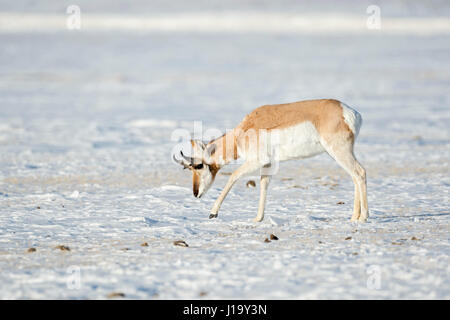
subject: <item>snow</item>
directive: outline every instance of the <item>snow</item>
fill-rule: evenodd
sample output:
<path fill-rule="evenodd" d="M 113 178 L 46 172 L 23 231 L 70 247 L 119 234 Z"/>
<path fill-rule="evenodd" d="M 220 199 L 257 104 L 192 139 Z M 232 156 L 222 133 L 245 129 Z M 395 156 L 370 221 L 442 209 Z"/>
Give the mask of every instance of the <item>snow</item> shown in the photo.
<path fill-rule="evenodd" d="M 448 82 L 450 73 L 448 29 L 428 32 L 384 32 L 380 31 L 293 32 L 238 32 L 114 31 L 88 30 L 72 31 L 20 30 L 0 32 L 0 272 L 1 299 L 106 299 L 110 292 L 123 292 L 130 299 L 450 299 L 449 218 L 450 115 Z M 251 222 L 256 215 L 260 187 L 246 188 L 246 181 L 259 179 L 250 176 L 237 183 L 224 202 L 217 219 L 208 219 L 210 209 L 237 163 L 223 169 L 207 194 L 200 199 L 193 198 L 190 173 L 171 162 L 171 153 L 183 132 L 194 132 L 194 121 L 202 121 L 203 131 L 217 127 L 222 133 L 238 124 L 245 114 L 260 105 L 327 97 L 339 99 L 359 111 L 364 119 L 354 152 L 367 171 L 370 218 L 366 224 L 352 223 L 353 185 L 349 176 L 326 154 L 300 161 L 284 162 L 269 186 L 265 217 L 262 223 Z M 93 13 L 142 18 L 141 14 L 174 14 L 183 9 L 192 16 L 223 10 L 214 6 L 203 12 L 201 0 L 188 8 L 180 1 L 180 9 L 165 8 L 163 2 L 140 2 L 143 7 L 125 9 L 100 3 Z M 404 9 L 402 1 L 379 2 L 383 18 L 433 19 L 437 17 L 448 26 L 450 7 L 447 2 L 438 2 L 438 12 L 419 1 Z M 59 1 L 43 1 L 39 8 L 24 9 L 21 4 L 1 4 L 1 15 L 24 12 L 40 17 L 66 11 Z M 367 16 L 366 5 L 345 2 L 337 9 L 323 1 L 324 14 Z M 285 1 L 273 11 L 302 15 L 306 3 Z M 273 10 L 257 8 L 253 2 L 232 2 L 250 12 L 269 14 Z M 190 247 L 174 246 L 176 240 L 184 240 Z M 82 11 L 93 5 L 79 0 Z M 273 233 L 280 239 L 263 242 Z M 60 245 L 68 246 L 70 251 L 55 249 Z M 318 16 L 321 8 L 312 7 Z"/>
<path fill-rule="evenodd" d="M 307 14 L 246 12 L 234 11 L 217 12 L 177 13 L 140 16 L 119 14 L 96 14 L 88 13 L 83 16 L 83 28 L 92 31 L 104 31 L 111 32 L 122 31 L 145 32 L 165 32 L 226 33 L 304 33 L 308 34 L 315 33 L 370 33 L 370 29 L 366 28 L 367 20 L 366 15 L 324 14 Z M 0 32 L 12 33 L 17 32 L 61 32 L 65 30 L 67 16 L 59 14 L 4 13 L 0 15 Z M 389 17 L 383 19 L 383 26 L 382 33 L 411 33 L 415 35 L 420 34 L 450 34 L 450 21 L 445 18 L 435 18 Z"/>

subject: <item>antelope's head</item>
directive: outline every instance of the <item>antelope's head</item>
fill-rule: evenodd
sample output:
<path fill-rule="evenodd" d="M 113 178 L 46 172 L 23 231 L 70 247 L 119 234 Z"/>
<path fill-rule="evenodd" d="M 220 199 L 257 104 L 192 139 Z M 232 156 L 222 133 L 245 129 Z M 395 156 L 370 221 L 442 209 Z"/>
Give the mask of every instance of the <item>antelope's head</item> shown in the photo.
<path fill-rule="evenodd" d="M 192 171 L 193 175 L 193 193 L 195 197 L 199 198 L 206 193 L 209 188 L 212 184 L 219 169 L 219 168 L 215 163 L 210 160 L 215 151 L 215 145 L 213 144 L 207 146 L 202 142 L 198 140 L 191 140 L 192 150 L 193 157 L 188 157 L 184 155 L 182 151 L 180 151 L 181 159 L 177 159 L 174 154 L 173 157 L 174 161 L 178 163 L 184 167 L 184 169 L 188 169 Z"/>

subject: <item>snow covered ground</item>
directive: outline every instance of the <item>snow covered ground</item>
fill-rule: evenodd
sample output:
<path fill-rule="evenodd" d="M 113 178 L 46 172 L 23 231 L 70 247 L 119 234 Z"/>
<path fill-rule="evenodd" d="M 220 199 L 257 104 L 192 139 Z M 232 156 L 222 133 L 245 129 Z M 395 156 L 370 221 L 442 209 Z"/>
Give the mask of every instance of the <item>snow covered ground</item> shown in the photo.
<path fill-rule="evenodd" d="M 210 32 L 103 30 L 3 30 L 0 34 L 0 271 L 0 299 L 105 299 L 114 291 L 133 299 L 450 299 L 450 212 L 449 208 L 450 124 L 450 29 L 415 34 L 412 30 L 398 33 L 384 32 L 383 28 L 358 32 Z M 258 188 L 246 188 L 246 182 L 258 177 L 249 177 L 237 183 L 223 204 L 218 219 L 208 220 L 209 211 L 236 164 L 224 169 L 209 192 L 201 200 L 193 198 L 189 174 L 170 161 L 172 149 L 179 143 L 176 133 L 182 129 L 193 132 L 195 121 L 202 121 L 203 129 L 216 128 L 225 133 L 258 105 L 327 97 L 339 99 L 361 112 L 364 121 L 356 146 L 356 155 L 367 170 L 370 219 L 366 224 L 350 224 L 353 200 L 353 181 L 325 154 L 306 160 L 283 163 L 270 185 L 265 220 L 261 223 L 251 222 L 257 211 Z M 438 17 L 449 23 L 450 7 L 447 2 L 422 2 L 380 1 L 382 16 L 420 19 Z M 158 1 L 128 8 L 101 3 L 93 12 L 132 15 L 186 11 L 205 14 L 204 0 L 185 8 L 185 2 L 171 8 Z M 306 2 L 282 1 L 283 5 L 262 9 L 251 1 L 239 1 L 224 9 L 217 4 L 208 9 L 305 14 Z M 2 4 L 1 14 L 26 12 L 38 16 L 58 12 L 64 16 L 67 5 L 62 1 L 41 1 L 39 7 L 27 6 L 27 1 Z M 310 8 L 315 14 L 356 15 L 367 17 L 366 8 L 370 3 L 345 1 L 337 8 L 330 3 Z M 88 12 L 92 2 L 78 1 L 83 13 Z M 184 240 L 190 247 L 173 246 L 175 240 Z M 273 233 L 279 241 L 263 242 Z M 55 248 L 62 245 L 71 251 Z"/>

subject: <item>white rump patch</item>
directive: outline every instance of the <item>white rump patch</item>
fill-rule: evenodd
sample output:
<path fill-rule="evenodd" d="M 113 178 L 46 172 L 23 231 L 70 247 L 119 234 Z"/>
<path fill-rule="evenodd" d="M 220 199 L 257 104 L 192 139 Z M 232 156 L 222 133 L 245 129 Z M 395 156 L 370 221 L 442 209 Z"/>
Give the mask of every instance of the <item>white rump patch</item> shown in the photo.
<path fill-rule="evenodd" d="M 360 114 L 355 110 L 343 103 L 341 103 L 341 107 L 343 108 L 343 116 L 346 123 L 354 134 L 355 138 L 358 136 L 360 128 L 362 124 L 362 118 Z"/>

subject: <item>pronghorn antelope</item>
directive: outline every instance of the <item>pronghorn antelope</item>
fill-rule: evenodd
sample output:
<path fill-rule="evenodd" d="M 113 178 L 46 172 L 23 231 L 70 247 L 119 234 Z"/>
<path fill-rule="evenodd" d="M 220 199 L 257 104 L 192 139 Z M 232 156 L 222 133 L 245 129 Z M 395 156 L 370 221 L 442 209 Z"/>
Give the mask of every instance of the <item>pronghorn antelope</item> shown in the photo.
<path fill-rule="evenodd" d="M 238 126 L 224 135 L 205 144 L 198 140 L 191 140 L 193 152 L 193 157 L 187 157 L 181 152 L 181 161 L 174 156 L 175 161 L 192 171 L 193 175 L 193 190 L 194 196 L 199 198 L 206 192 L 213 182 L 217 173 L 223 166 L 236 159 L 243 158 L 244 162 L 230 177 L 225 187 L 216 201 L 211 211 L 210 218 L 217 218 L 219 209 L 226 196 L 236 181 L 243 176 L 259 169 L 261 173 L 259 206 L 257 215 L 254 221 L 259 222 L 263 220 L 267 189 L 271 177 L 270 170 L 274 163 L 281 161 L 311 157 L 326 151 L 353 179 L 355 192 L 354 199 L 354 208 L 351 221 L 366 221 L 368 217 L 368 207 L 366 189 L 366 176 L 365 169 L 359 164 L 354 155 L 353 150 L 354 143 L 362 123 L 361 115 L 356 111 L 343 103 L 333 99 L 321 99 L 274 105 L 267 105 L 259 107 L 246 116 Z"/>

